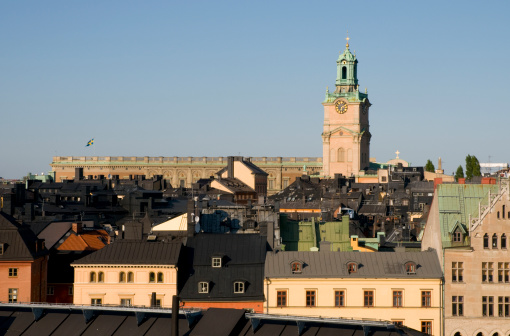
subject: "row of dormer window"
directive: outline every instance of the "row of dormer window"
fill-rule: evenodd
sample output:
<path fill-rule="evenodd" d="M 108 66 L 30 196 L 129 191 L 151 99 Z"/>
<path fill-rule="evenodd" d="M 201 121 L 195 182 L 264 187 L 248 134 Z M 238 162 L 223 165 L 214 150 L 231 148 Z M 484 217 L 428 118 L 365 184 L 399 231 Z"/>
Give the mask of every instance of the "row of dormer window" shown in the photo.
<path fill-rule="evenodd" d="M 416 263 L 410 261 L 403 264 L 404 268 L 406 274 L 409 275 L 416 274 L 416 271 L 417 267 Z M 304 263 L 300 261 L 294 261 L 292 262 L 291 263 L 291 270 L 293 274 L 298 274 L 302 273 L 303 265 Z M 359 268 L 361 265 L 355 262 L 348 262 L 346 265 L 347 270 L 348 274 L 350 274 L 357 273 Z"/>
<path fill-rule="evenodd" d="M 134 272 L 119 272 L 119 283 L 134 283 Z M 149 272 L 149 283 L 164 283 L 164 277 L 162 272 L 157 272 L 157 274 L 154 272 Z M 98 282 L 100 283 L 104 282 L 104 272 L 90 272 L 89 282 L 94 283 Z"/>

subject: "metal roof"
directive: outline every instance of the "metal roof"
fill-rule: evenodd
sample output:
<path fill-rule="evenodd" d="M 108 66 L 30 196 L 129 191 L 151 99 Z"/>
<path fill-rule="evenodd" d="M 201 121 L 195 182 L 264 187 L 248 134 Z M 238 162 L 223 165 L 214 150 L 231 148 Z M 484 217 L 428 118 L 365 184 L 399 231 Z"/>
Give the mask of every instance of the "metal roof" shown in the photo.
<path fill-rule="evenodd" d="M 156 241 L 152 242 L 144 241 L 117 240 L 117 241 L 104 247 L 100 250 L 89 255 L 74 262 L 73 265 L 90 264 L 106 264 L 153 265 L 176 265 L 178 262 L 182 244 L 179 242 L 166 242 Z"/>
<path fill-rule="evenodd" d="M 409 279 L 430 278 L 442 278 L 442 273 L 436 253 L 427 251 L 425 252 L 366 252 L 366 253 L 354 252 L 268 252 L 266 256 L 265 273 L 265 277 L 294 278 L 317 278 L 321 277 L 352 278 L 405 278 Z M 301 273 L 293 274 L 291 270 L 291 262 L 298 261 L 303 264 Z M 415 274 L 407 274 L 404 265 L 408 262 L 413 262 L 417 265 Z M 355 262 L 358 266 L 357 271 L 349 274 L 347 267 L 349 262 Z"/>

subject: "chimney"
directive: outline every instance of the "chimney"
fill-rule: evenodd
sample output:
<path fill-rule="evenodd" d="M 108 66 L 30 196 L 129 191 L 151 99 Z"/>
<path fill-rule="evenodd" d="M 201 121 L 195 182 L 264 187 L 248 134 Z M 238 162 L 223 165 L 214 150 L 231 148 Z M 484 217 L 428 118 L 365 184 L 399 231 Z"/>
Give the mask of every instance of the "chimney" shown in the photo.
<path fill-rule="evenodd" d="M 83 180 L 83 168 L 81 167 L 79 168 L 75 168 L 75 181 Z"/>
<path fill-rule="evenodd" d="M 229 156 L 228 158 L 227 169 L 227 177 L 230 178 L 234 178 L 234 158 L 233 156 Z"/>
<path fill-rule="evenodd" d="M 81 233 L 82 229 L 82 224 L 81 222 L 77 223 L 79 222 L 75 223 L 72 223 L 72 230 L 76 233 Z"/>
<path fill-rule="evenodd" d="M 172 300 L 172 305 L 171 326 L 171 335 L 179 335 L 179 305 L 180 299 L 177 295 L 173 295 Z"/>

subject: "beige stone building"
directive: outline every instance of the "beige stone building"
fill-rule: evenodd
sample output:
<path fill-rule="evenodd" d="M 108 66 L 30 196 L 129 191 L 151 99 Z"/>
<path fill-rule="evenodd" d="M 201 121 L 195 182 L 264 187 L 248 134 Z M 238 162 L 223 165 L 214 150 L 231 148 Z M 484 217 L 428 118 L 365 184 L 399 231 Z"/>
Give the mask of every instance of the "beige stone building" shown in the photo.
<path fill-rule="evenodd" d="M 66 179 L 74 179 L 75 173 L 75 168 L 83 168 L 84 177 L 91 179 L 118 177 L 124 179 L 141 175 L 151 178 L 155 175 L 161 175 L 175 187 L 183 186 L 190 187 L 192 183 L 202 178 L 209 178 L 227 166 L 228 158 L 224 157 L 124 157 L 120 156 L 90 157 L 56 156 L 50 165 L 55 173 L 55 180 L 59 182 Z M 298 177 L 304 174 L 313 175 L 320 174 L 322 167 L 322 158 L 316 157 L 252 157 L 244 159 L 249 161 L 267 173 L 267 194 L 271 195 L 287 187 Z"/>
<path fill-rule="evenodd" d="M 435 252 L 374 252 L 370 253 L 350 252 L 268 252 L 265 267 L 265 293 L 266 297 L 265 312 L 271 314 L 383 320 L 390 321 L 434 335 L 441 335 L 441 284 L 442 272 Z"/>
<path fill-rule="evenodd" d="M 73 263 L 75 276 L 74 289 L 74 304 L 81 305 L 96 305 L 151 306 L 152 293 L 156 293 L 156 305 L 162 307 L 171 307 L 172 301 L 172 296 L 177 294 L 178 290 L 177 267 L 181 249 L 181 243 L 170 243 L 139 241 L 118 241 Z"/>
<path fill-rule="evenodd" d="M 510 255 L 508 251 L 510 230 L 510 202 L 508 194 L 508 179 L 501 179 L 497 184 L 467 185 L 438 185 L 423 237 L 422 249 L 433 248 L 439 251 L 440 261 L 444 262 L 445 292 L 445 323 L 444 336 L 505 336 L 510 334 Z"/>

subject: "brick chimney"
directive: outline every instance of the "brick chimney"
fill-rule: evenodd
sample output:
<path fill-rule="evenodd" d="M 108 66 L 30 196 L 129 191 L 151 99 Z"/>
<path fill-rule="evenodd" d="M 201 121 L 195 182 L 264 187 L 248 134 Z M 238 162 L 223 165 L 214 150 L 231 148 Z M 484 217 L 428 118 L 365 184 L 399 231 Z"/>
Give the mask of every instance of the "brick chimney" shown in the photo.
<path fill-rule="evenodd" d="M 82 229 L 82 223 L 80 222 L 78 223 L 72 223 L 72 230 L 76 233 L 81 233 Z"/>

